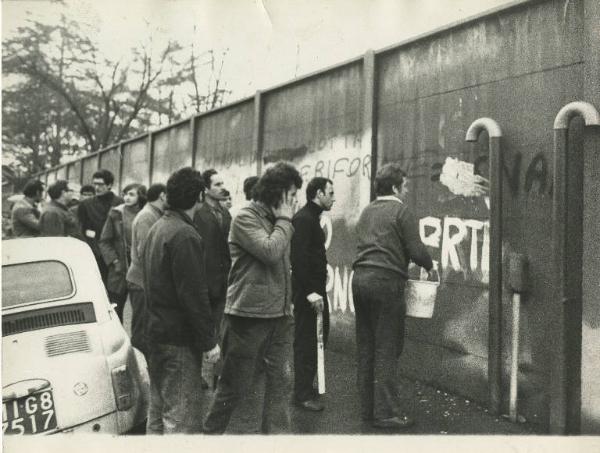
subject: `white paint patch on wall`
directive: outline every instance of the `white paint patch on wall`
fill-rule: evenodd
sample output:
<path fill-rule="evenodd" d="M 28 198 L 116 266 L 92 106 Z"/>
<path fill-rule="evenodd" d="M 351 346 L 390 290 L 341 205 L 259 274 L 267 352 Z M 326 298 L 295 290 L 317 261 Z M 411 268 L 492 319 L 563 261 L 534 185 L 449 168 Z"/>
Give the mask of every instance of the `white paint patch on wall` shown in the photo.
<path fill-rule="evenodd" d="M 453 194 L 468 197 L 486 196 L 489 191 L 489 181 L 481 176 L 474 173 L 474 164 L 458 160 L 451 157 L 447 157 L 441 171 L 440 178 L 440 182 L 448 188 Z"/>

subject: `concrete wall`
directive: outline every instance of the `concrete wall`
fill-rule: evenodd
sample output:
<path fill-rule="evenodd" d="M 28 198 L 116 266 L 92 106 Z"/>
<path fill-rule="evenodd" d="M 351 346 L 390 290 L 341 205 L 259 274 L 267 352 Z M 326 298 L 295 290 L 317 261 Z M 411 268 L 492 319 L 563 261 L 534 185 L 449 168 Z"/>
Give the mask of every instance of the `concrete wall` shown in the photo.
<path fill-rule="evenodd" d="M 528 254 L 530 261 L 531 290 L 522 310 L 521 341 L 521 406 L 527 419 L 547 422 L 548 405 L 546 389 L 553 350 L 545 339 L 551 329 L 550 320 L 545 314 L 553 293 L 551 244 L 546 230 L 552 208 L 552 126 L 554 117 L 563 104 L 582 97 L 582 4 L 554 2 L 536 5 L 491 17 L 389 53 L 378 60 L 378 166 L 388 161 L 401 161 L 412 178 L 411 201 L 421 220 L 422 234 L 441 270 L 442 280 L 434 321 L 411 321 L 408 328 L 410 341 L 402 368 L 405 373 L 444 385 L 454 391 L 485 401 L 487 384 L 488 284 L 489 211 L 487 194 L 476 191 L 474 186 L 461 184 L 452 173 L 452 159 L 473 165 L 474 171 L 487 178 L 488 155 L 487 137 L 483 136 L 475 146 L 465 142 L 465 133 L 470 124 L 479 117 L 491 117 L 499 123 L 503 131 L 502 147 L 506 170 L 504 176 L 503 245 L 505 250 Z M 510 351 L 510 293 L 504 293 L 504 351 Z M 505 354 L 505 379 L 508 375 L 509 356 Z"/>
<path fill-rule="evenodd" d="M 581 432 L 585 434 L 600 434 L 600 239 L 600 128 L 587 128 L 585 132 L 583 167 L 584 178 L 583 191 L 583 245 L 582 268 L 582 333 L 581 342 L 582 346 L 581 359 Z M 600 110 L 600 79 L 599 75 L 600 61 L 600 3 L 595 0 L 584 0 L 585 13 L 584 34 L 584 57 L 585 61 L 583 98 Z"/>
<path fill-rule="evenodd" d="M 528 420 L 548 426 L 552 363 L 556 360 L 557 325 L 551 315 L 555 300 L 550 223 L 552 210 L 553 120 L 560 107 L 573 100 L 588 100 L 600 107 L 600 31 L 600 8 L 594 0 L 521 2 L 491 14 L 463 22 L 431 34 L 260 93 L 256 96 L 134 139 L 81 160 L 84 184 L 99 165 L 121 170 L 120 187 L 134 181 L 145 183 L 164 181 L 173 170 L 188 164 L 202 170 L 213 167 L 222 173 L 237 208 L 243 204 L 242 181 L 282 158 L 297 165 L 305 181 L 318 174 L 333 179 L 337 201 L 332 211 L 323 216 L 330 266 L 327 286 L 332 316 L 331 348 L 354 351 L 354 310 L 351 285 L 355 238 L 354 227 L 361 209 L 369 203 L 372 170 L 389 161 L 402 162 L 410 175 L 410 201 L 419 219 L 422 237 L 437 263 L 442 279 L 433 320 L 409 320 L 407 345 L 400 366 L 401 373 L 426 381 L 486 404 L 488 380 L 489 195 L 473 184 L 474 177 L 488 178 L 488 148 L 485 133 L 476 144 L 465 143 L 465 131 L 476 118 L 491 117 L 503 128 L 503 252 L 523 252 L 530 260 L 530 285 L 521 311 L 520 411 Z M 579 292 L 579 324 L 570 329 L 571 359 L 569 416 L 573 419 L 572 429 L 587 432 L 600 432 L 600 321 L 598 305 L 600 298 L 600 251 L 598 241 L 600 185 L 599 134 L 585 130 L 581 121 L 574 120 L 571 129 L 570 207 L 575 217 L 570 227 L 573 239 L 571 256 Z M 503 412 L 508 398 L 511 293 L 506 286 L 503 293 L 502 344 Z M 49 171 L 49 182 L 57 173 Z"/>

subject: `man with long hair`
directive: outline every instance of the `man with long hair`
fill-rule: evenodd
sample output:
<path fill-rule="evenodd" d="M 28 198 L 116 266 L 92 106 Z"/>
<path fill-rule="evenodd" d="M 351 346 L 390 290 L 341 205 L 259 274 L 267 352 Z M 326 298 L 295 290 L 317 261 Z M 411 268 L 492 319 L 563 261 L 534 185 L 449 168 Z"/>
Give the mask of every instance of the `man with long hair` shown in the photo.
<path fill-rule="evenodd" d="M 204 433 L 220 434 L 225 431 L 234 410 L 242 397 L 249 392 L 257 361 L 263 361 L 266 374 L 266 383 L 261 428 L 262 434 L 289 432 L 291 423 L 289 401 L 290 395 L 293 330 L 292 300 L 289 249 L 293 232 L 292 219 L 297 201 L 297 191 L 302 185 L 301 176 L 293 166 L 284 162 L 280 162 L 265 171 L 254 190 L 255 199 L 240 211 L 233 221 L 229 238 L 232 265 L 229 277 L 225 311 L 223 347 L 223 369 L 217 385 L 215 396 L 204 426 Z"/>

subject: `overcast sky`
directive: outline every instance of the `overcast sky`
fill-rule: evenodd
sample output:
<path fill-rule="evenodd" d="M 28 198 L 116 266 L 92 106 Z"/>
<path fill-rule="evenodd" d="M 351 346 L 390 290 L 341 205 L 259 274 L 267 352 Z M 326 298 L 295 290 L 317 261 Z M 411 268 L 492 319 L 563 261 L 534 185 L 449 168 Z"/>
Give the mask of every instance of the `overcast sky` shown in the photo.
<path fill-rule="evenodd" d="M 223 70 L 223 79 L 233 92 L 229 101 L 251 95 L 258 89 L 266 88 L 362 54 L 368 49 L 379 49 L 452 22 L 510 2 L 505 0 L 169 0 L 67 0 L 69 18 L 95 25 L 98 31 L 97 38 L 101 50 L 112 58 L 127 57 L 130 48 L 151 34 L 156 41 L 175 39 L 184 45 L 194 40 L 198 49 L 212 49 L 218 54 L 228 49 Z M 2 36 L 6 36 L 25 21 L 27 11 L 32 12 L 35 18 L 52 23 L 57 17 L 57 6 L 45 1 L 2 0 Z"/>

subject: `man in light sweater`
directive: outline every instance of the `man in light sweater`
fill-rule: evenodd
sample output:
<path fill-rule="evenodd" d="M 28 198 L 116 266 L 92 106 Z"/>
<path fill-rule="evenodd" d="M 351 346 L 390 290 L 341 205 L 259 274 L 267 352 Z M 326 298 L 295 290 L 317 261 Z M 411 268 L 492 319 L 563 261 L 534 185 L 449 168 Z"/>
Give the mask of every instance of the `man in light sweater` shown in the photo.
<path fill-rule="evenodd" d="M 403 349 L 404 327 L 406 308 L 404 297 L 404 290 L 408 274 L 408 265 L 410 260 L 430 271 L 433 265 L 431 258 L 420 238 L 417 221 L 405 202 L 407 192 L 406 175 L 398 163 L 389 163 L 378 169 L 375 182 L 377 199 L 369 204 L 361 213 L 356 229 L 358 241 L 352 284 L 356 323 L 358 379 L 362 419 L 378 428 L 399 429 L 413 425 L 413 420 L 405 414 L 399 400 L 397 389 L 396 362 Z"/>

